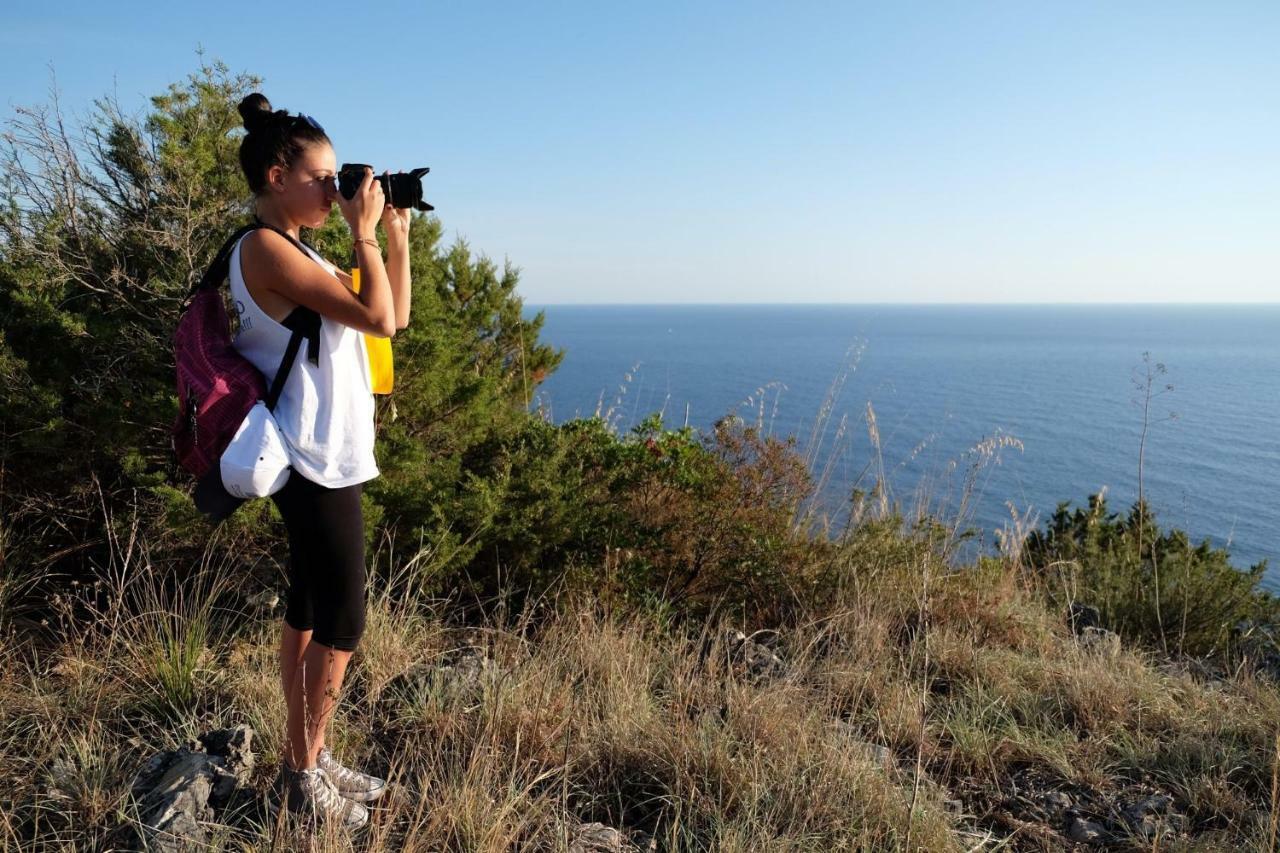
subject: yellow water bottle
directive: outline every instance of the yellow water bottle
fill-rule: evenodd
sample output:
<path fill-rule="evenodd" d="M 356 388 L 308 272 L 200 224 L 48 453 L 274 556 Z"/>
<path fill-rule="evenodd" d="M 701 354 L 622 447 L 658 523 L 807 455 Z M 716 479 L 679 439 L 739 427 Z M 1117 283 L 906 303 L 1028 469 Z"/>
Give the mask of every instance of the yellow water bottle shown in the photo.
<path fill-rule="evenodd" d="M 384 395 L 392 393 L 394 381 L 394 367 L 390 339 L 370 336 L 365 333 L 364 339 L 369 361 L 373 393 Z M 360 290 L 360 270 L 358 266 L 353 266 L 351 273 L 353 291 L 358 294 Z"/>

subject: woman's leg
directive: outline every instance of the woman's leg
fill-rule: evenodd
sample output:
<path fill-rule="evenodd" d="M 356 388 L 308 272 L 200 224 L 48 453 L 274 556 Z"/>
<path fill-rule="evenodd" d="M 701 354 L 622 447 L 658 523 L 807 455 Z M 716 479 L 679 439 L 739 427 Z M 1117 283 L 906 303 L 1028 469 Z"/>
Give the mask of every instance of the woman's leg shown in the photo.
<path fill-rule="evenodd" d="M 338 700 L 345 674 L 352 652 L 334 649 L 313 641 L 308 644 L 299 667 L 299 677 L 294 680 L 293 691 L 290 697 L 287 727 L 287 761 L 295 769 L 308 769 L 316 766 L 316 759 L 323 745 L 324 733 Z"/>
<path fill-rule="evenodd" d="M 282 691 L 287 704 L 290 700 L 294 679 L 301 663 L 303 656 L 312 636 L 312 629 L 301 631 L 291 626 L 287 622 L 283 622 L 279 660 L 280 664 Z"/>
<path fill-rule="evenodd" d="M 275 496 L 290 533 L 290 599 L 281 641 L 281 680 L 288 708 L 285 751 L 286 761 L 295 769 L 314 768 L 317 754 L 324 745 L 326 727 L 339 697 L 346 669 L 364 627 L 365 583 L 363 528 L 359 485 L 331 490 L 310 482 L 294 472 L 285 488 Z"/>
<path fill-rule="evenodd" d="M 300 715 L 302 711 L 301 693 L 295 703 L 294 688 L 294 680 L 299 670 L 313 633 L 312 629 L 301 631 L 284 622 L 282 628 L 280 655 L 280 664 L 283 694 L 288 709 L 292 712 L 296 704 Z M 325 746 L 325 729 L 322 728 L 317 736 L 320 748 Z"/>
<path fill-rule="evenodd" d="M 284 488 L 272 496 L 286 525 L 289 543 L 287 604 L 282 625 L 279 658 L 282 692 L 287 708 L 286 720 L 294 715 L 294 683 L 313 631 L 314 609 L 310 567 L 318 557 L 312 547 L 314 543 L 309 495 L 311 485 L 295 471 L 291 475 Z M 292 764 L 288 756 L 288 727 L 286 723 L 286 763 Z"/>

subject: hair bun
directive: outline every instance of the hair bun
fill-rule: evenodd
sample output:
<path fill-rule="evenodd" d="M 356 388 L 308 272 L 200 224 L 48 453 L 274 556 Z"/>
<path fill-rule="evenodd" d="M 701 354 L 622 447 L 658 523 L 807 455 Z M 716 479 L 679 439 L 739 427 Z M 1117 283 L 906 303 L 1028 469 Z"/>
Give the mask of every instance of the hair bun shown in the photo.
<path fill-rule="evenodd" d="M 255 92 L 245 97 L 238 106 L 238 110 L 243 120 L 243 125 L 246 130 L 251 133 L 264 127 L 270 122 L 274 115 L 270 102 L 264 95 Z"/>

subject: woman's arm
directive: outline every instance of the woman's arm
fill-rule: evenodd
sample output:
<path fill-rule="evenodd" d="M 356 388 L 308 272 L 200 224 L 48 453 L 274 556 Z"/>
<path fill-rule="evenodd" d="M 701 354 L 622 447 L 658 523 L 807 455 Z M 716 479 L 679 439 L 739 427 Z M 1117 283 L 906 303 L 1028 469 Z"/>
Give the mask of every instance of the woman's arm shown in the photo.
<path fill-rule="evenodd" d="M 394 307 L 395 325 L 396 330 L 406 328 L 409 322 L 411 302 L 411 283 L 408 232 L 411 213 L 408 209 L 399 209 L 387 204 L 382 220 L 387 238 L 387 249 L 386 270 L 390 285 Z"/>
<path fill-rule="evenodd" d="M 390 289 L 379 251 L 367 243 L 357 244 L 357 254 L 362 272 L 362 283 L 367 282 L 358 296 L 336 278 L 303 255 L 286 238 L 265 228 L 247 235 L 241 247 L 241 270 L 251 294 L 260 289 L 270 290 L 292 303 L 305 306 L 326 317 L 374 336 L 389 337 L 395 332 L 395 320 Z"/>
<path fill-rule="evenodd" d="M 367 166 L 362 182 L 350 201 L 339 195 L 337 201 L 352 231 L 357 261 L 362 273 L 362 287 L 358 295 L 291 246 L 287 238 L 267 229 L 258 230 L 246 237 L 241 250 L 241 266 L 251 291 L 258 286 L 271 290 L 291 302 L 311 308 L 320 314 L 374 336 L 389 337 L 395 333 L 396 319 L 389 280 L 374 233 L 380 212 L 384 212 L 385 198 L 379 183 L 373 180 L 372 172 Z"/>

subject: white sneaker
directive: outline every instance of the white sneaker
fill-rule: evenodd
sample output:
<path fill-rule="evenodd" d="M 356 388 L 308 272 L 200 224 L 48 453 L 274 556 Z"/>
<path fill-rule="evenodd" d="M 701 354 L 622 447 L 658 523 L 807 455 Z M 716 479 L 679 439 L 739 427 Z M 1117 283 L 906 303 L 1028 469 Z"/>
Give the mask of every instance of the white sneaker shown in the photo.
<path fill-rule="evenodd" d="M 364 826 L 368 819 L 368 811 L 359 803 L 343 798 L 325 772 L 319 767 L 295 771 L 283 765 L 281 773 L 284 786 L 283 800 L 289 812 L 300 814 L 317 822 L 339 821 L 346 829 L 353 830 Z"/>
<path fill-rule="evenodd" d="M 385 780 L 351 769 L 339 763 L 326 745 L 320 752 L 317 759 L 317 766 L 323 770 L 341 796 L 357 802 L 369 802 L 381 796 L 387 788 Z"/>

